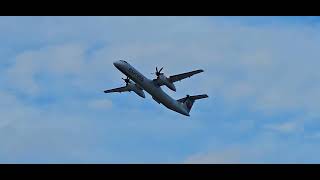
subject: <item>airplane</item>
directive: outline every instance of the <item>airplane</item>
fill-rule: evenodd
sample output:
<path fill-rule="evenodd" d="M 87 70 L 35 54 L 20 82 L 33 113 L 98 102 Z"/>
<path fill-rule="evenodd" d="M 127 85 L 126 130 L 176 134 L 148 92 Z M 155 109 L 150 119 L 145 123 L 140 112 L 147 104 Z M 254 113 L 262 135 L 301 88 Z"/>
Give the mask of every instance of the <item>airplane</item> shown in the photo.
<path fill-rule="evenodd" d="M 189 72 L 171 76 L 167 77 L 162 73 L 163 67 L 159 70 L 156 66 L 156 71 L 155 73 L 157 77 L 156 79 L 150 79 L 146 77 L 137 70 L 127 62 L 124 60 L 118 60 L 113 63 L 114 66 L 127 77 L 126 79 L 122 78 L 125 81 L 126 85 L 122 87 L 106 90 L 103 92 L 106 93 L 120 92 L 119 93 L 125 92 L 129 92 L 133 91 L 138 95 L 143 98 L 145 98 L 145 91 L 150 94 L 157 103 L 162 104 L 169 109 L 186 116 L 190 116 L 190 112 L 192 108 L 195 101 L 199 99 L 208 98 L 208 94 L 196 95 L 194 96 L 186 95 L 186 97 L 176 100 L 171 97 L 161 89 L 161 86 L 167 86 L 171 91 L 176 91 L 176 87 L 175 87 L 174 83 L 183 79 L 188 78 L 196 74 L 203 72 L 203 70 L 201 69 Z"/>

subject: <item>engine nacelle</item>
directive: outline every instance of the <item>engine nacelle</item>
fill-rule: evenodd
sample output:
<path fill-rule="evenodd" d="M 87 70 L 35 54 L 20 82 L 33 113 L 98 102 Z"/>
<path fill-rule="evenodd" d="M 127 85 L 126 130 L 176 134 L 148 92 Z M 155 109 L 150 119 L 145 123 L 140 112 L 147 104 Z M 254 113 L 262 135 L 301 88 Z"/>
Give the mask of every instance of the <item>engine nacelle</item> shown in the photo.
<path fill-rule="evenodd" d="M 173 83 L 171 83 L 167 77 L 165 75 L 161 74 L 158 78 L 161 84 L 161 85 L 165 85 L 166 86 L 173 91 L 176 91 L 176 89 Z"/>
<path fill-rule="evenodd" d="M 145 98 L 145 96 L 144 91 L 135 84 L 128 84 L 130 90 L 133 91 L 138 95 L 143 98 Z"/>

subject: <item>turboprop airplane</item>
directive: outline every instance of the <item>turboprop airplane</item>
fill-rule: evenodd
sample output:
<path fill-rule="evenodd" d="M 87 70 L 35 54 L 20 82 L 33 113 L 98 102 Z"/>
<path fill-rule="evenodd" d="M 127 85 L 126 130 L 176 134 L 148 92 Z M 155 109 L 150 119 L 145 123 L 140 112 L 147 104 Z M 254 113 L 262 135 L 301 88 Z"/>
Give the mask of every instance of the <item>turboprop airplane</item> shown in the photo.
<path fill-rule="evenodd" d="M 143 98 L 145 98 L 145 91 L 150 94 L 157 103 L 162 104 L 167 108 L 186 116 L 190 116 L 190 112 L 193 105 L 196 100 L 209 97 L 205 94 L 192 96 L 188 95 L 186 97 L 176 100 L 171 97 L 160 88 L 164 85 L 170 89 L 176 92 L 176 86 L 175 88 L 174 83 L 183 79 L 188 78 L 196 74 L 203 72 L 203 70 L 197 70 L 168 77 L 165 76 L 164 73 L 161 73 L 163 66 L 159 71 L 156 66 L 156 73 L 157 79 L 149 79 L 142 74 L 127 62 L 123 60 L 120 60 L 113 63 L 116 68 L 128 77 L 126 79 L 122 78 L 125 82 L 126 86 L 121 87 L 113 89 L 105 90 L 104 93 L 120 92 L 129 92 L 134 91 L 138 95 Z"/>

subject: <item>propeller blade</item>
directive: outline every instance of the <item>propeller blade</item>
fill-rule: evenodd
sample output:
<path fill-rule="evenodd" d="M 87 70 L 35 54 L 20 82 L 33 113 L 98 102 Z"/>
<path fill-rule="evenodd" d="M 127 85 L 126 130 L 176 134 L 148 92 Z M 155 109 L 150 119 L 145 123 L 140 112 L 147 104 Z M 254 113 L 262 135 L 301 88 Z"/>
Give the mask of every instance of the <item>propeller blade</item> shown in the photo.
<path fill-rule="evenodd" d="M 159 71 L 156 65 L 156 72 L 154 73 L 150 73 L 153 74 L 157 74 L 155 75 L 159 77 L 161 74 L 162 69 L 163 71 L 163 66 Z"/>
<path fill-rule="evenodd" d="M 127 85 L 130 81 L 131 80 L 127 77 L 126 79 L 122 78 L 126 83 Z"/>
<path fill-rule="evenodd" d="M 163 67 L 159 70 L 159 73 L 162 71 Z"/>
<path fill-rule="evenodd" d="M 184 98 L 184 103 L 189 99 L 190 95 L 187 94 L 185 100 Z"/>

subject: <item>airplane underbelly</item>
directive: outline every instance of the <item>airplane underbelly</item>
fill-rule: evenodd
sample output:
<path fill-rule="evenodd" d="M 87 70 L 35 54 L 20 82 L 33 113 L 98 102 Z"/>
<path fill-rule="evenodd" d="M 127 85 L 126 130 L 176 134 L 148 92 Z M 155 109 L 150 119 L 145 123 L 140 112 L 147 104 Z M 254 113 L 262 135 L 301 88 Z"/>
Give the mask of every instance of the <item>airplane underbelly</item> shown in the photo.
<path fill-rule="evenodd" d="M 161 103 L 158 99 L 153 96 L 152 97 L 157 103 L 161 104 Z"/>
<path fill-rule="evenodd" d="M 178 106 L 175 99 L 173 99 L 164 92 L 163 91 L 161 88 L 153 85 L 153 81 L 144 81 L 141 85 L 145 91 L 147 91 L 157 103 L 162 104 L 168 108 L 172 110 L 176 110 L 175 111 L 180 108 Z"/>
<path fill-rule="evenodd" d="M 164 93 L 158 93 L 160 94 L 155 94 L 153 97 L 154 100 L 160 104 L 162 104 L 168 108 L 170 109 L 174 109 L 176 108 L 175 105 L 176 105 L 173 99 L 168 96 Z"/>

